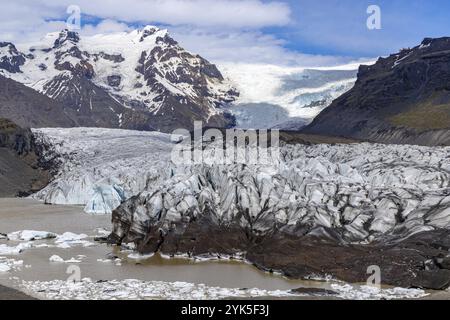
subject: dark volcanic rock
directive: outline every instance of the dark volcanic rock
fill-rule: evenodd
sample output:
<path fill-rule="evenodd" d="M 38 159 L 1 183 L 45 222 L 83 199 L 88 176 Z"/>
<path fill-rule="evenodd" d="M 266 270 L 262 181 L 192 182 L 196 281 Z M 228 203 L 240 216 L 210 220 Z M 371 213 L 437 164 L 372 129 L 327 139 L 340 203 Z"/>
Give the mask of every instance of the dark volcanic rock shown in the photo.
<path fill-rule="evenodd" d="M 153 130 L 151 116 L 145 112 L 135 111 L 125 107 L 110 95 L 92 82 L 83 75 L 75 76 L 68 76 L 64 74 L 55 78 L 44 86 L 45 93 L 50 96 L 62 105 L 73 114 L 78 126 L 116 128 L 120 127 L 124 129 L 147 130 Z"/>
<path fill-rule="evenodd" d="M 32 134 L 30 130 L 21 128 L 9 120 L 4 119 L 0 119 L 0 197 L 9 196 L 17 196 L 28 195 L 41 189 L 49 182 L 50 177 L 47 171 L 40 168 L 38 149 L 34 142 Z"/>
<path fill-rule="evenodd" d="M 166 234 L 156 227 L 148 229 L 145 237 L 128 229 L 122 224 L 124 233 L 115 231 L 109 238 L 110 243 L 135 242 L 139 251 L 143 253 L 158 252 L 171 256 L 187 253 L 190 257 L 215 257 L 228 256 L 242 258 L 252 263 L 260 269 L 270 272 L 279 272 L 287 277 L 297 279 L 307 279 L 311 276 L 325 277 L 330 275 L 338 279 L 351 283 L 365 283 L 369 277 L 368 267 L 375 265 L 380 267 L 382 284 L 440 290 L 448 288 L 450 281 L 450 271 L 442 269 L 428 271 L 424 270 L 424 262 L 447 252 L 441 249 L 437 249 L 422 241 L 430 236 L 450 239 L 450 231 L 424 233 L 394 244 L 382 243 L 367 245 L 351 245 L 324 238 L 318 238 L 309 236 L 297 237 L 286 234 L 280 234 L 264 237 L 253 237 L 249 230 L 234 226 L 217 227 L 205 217 L 191 224 L 183 231 L 174 223 L 172 232 Z M 114 211 L 112 220 L 115 225 L 121 217 Z M 334 294 L 331 292 L 319 292 L 325 294 Z"/>
<path fill-rule="evenodd" d="M 116 87 L 120 86 L 121 82 L 121 77 L 118 75 L 110 75 L 112 76 L 108 76 L 107 81 L 108 79 L 108 84 L 112 87 Z"/>
<path fill-rule="evenodd" d="M 436 271 L 419 271 L 415 280 L 413 281 L 411 286 L 423 289 L 438 290 L 443 290 L 447 289 L 450 285 L 450 270 L 438 270 Z"/>
<path fill-rule="evenodd" d="M 450 38 L 425 39 L 421 45 L 411 49 L 405 49 L 398 53 L 385 58 L 380 58 L 374 66 L 360 66 L 357 81 L 353 89 L 337 99 L 314 120 L 303 132 L 328 135 L 335 135 L 379 142 L 430 145 L 450 145 L 450 77 Z"/>
<path fill-rule="evenodd" d="M 150 90 L 159 94 L 153 101 L 160 104 L 159 113 L 167 116 L 158 118 L 158 126 L 163 131 L 170 131 L 177 128 L 193 129 L 193 121 L 201 121 L 207 119 L 206 126 L 223 128 L 228 127 L 233 123 L 232 117 L 227 117 L 224 113 L 210 114 L 212 108 L 219 108 L 235 100 L 238 95 L 236 91 L 230 90 L 219 100 L 209 89 L 209 83 L 214 82 L 220 83 L 225 80 L 217 67 L 201 57 L 183 50 L 168 34 L 156 39 L 157 46 L 150 51 L 143 51 L 136 71 L 141 74 Z M 160 78 L 164 78 L 167 82 L 175 84 L 184 84 L 192 89 L 192 93 L 187 96 L 174 92 L 162 84 Z M 175 68 L 173 61 L 178 59 L 182 62 Z M 176 123 L 176 127 L 171 123 Z"/>
<path fill-rule="evenodd" d="M 104 59 L 110 61 L 117 63 L 121 63 L 121 62 L 125 61 L 125 60 L 121 54 L 109 54 L 102 52 L 100 54 L 96 55 L 95 54 L 97 61 L 99 57 Z"/>

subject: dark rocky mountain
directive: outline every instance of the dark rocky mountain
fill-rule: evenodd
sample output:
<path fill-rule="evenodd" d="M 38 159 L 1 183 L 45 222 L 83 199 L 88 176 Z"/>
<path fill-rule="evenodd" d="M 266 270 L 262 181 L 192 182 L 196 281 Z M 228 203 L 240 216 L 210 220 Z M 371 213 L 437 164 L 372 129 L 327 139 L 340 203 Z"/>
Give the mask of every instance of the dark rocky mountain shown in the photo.
<path fill-rule="evenodd" d="M 50 177 L 47 171 L 43 168 L 39 162 L 39 148 L 35 145 L 32 133 L 29 129 L 24 129 L 12 122 L 8 120 L 0 118 L 0 197 L 10 196 L 25 195 L 38 191 L 46 185 L 49 181 Z"/>
<path fill-rule="evenodd" d="M 25 127 L 69 127 L 77 125 L 75 113 L 71 109 L 65 108 L 59 103 L 47 97 L 24 85 L 0 75 L 0 117 L 12 120 L 19 125 Z"/>
<path fill-rule="evenodd" d="M 25 63 L 26 59 L 25 55 L 19 52 L 13 44 L 8 42 L 0 42 L 0 69 L 3 69 L 11 73 L 15 73 L 20 72 L 20 67 Z"/>
<path fill-rule="evenodd" d="M 450 145 L 450 38 L 440 38 L 438 39 L 426 39 L 418 46 L 411 49 L 405 49 L 398 53 L 385 58 L 380 58 L 373 66 L 361 66 L 358 75 L 358 79 L 353 89 L 337 99 L 314 120 L 303 132 L 317 134 L 341 136 L 386 143 L 397 143 L 431 145 Z"/>
<path fill-rule="evenodd" d="M 52 99 L 79 126 L 118 128 L 144 130 L 157 130 L 169 132 L 177 128 L 191 129 L 194 120 L 203 121 L 207 126 L 226 127 L 234 123 L 223 107 L 234 100 L 238 94 L 215 66 L 204 59 L 185 50 L 164 30 L 149 26 L 132 32 L 81 38 L 79 34 L 67 30 L 47 35 L 38 46 L 29 47 L 28 52 L 21 52 L 11 43 L 0 43 L 0 74 L 19 82 Z M 20 122 L 28 126 L 37 126 L 35 123 Z"/>

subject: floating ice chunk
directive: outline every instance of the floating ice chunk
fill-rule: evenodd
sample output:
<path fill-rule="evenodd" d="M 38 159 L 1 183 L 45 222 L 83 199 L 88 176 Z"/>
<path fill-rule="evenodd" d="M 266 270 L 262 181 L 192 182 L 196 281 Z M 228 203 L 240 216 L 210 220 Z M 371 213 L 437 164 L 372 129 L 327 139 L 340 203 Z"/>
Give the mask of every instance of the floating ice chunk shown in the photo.
<path fill-rule="evenodd" d="M 0 263 L 0 272 L 9 272 L 11 269 L 8 265 L 4 263 Z"/>
<path fill-rule="evenodd" d="M 111 233 L 111 231 L 109 231 L 103 228 L 98 228 L 94 231 L 96 231 L 96 233 L 102 236 L 109 236 Z"/>
<path fill-rule="evenodd" d="M 149 259 L 155 255 L 153 254 L 146 254 L 132 253 L 127 256 L 129 259 L 141 261 L 141 260 L 145 260 Z"/>
<path fill-rule="evenodd" d="M 66 232 L 61 235 L 58 235 L 56 238 L 55 243 L 60 243 L 64 242 L 77 241 L 84 239 L 88 237 L 86 234 L 77 234 L 70 232 Z"/>
<path fill-rule="evenodd" d="M 85 234 L 77 234 L 70 232 L 65 232 L 65 233 L 56 237 L 55 244 L 56 244 L 58 248 L 62 248 L 66 249 L 71 247 L 74 246 L 80 246 L 87 247 L 95 245 L 95 244 L 89 241 L 83 239 L 85 239 L 89 237 Z"/>
<path fill-rule="evenodd" d="M 17 231 L 12 233 L 8 233 L 7 238 L 12 241 L 30 241 L 48 239 L 56 238 L 57 235 L 54 233 L 43 231 L 24 230 L 22 231 Z"/>
<path fill-rule="evenodd" d="M 7 272 L 16 270 L 23 266 L 23 260 L 21 260 L 9 259 L 4 257 L 0 257 L 0 273 L 3 272 Z"/>
<path fill-rule="evenodd" d="M 15 255 L 20 254 L 24 250 L 32 247 L 32 245 L 30 242 L 27 242 L 23 243 L 18 244 L 20 245 L 14 246 L 8 246 L 4 244 L 0 245 L 0 255 Z"/>
<path fill-rule="evenodd" d="M 64 263 L 65 262 L 64 259 L 57 255 L 52 255 L 49 259 L 50 262 L 60 263 Z"/>
<path fill-rule="evenodd" d="M 34 248 L 50 248 L 55 246 L 47 244 L 45 243 L 41 243 L 43 244 L 34 245 Z"/>
<path fill-rule="evenodd" d="M 416 289 L 397 288 L 387 289 L 381 289 L 373 286 L 369 286 L 365 285 L 359 287 L 346 284 L 332 284 L 331 286 L 333 290 L 338 292 L 340 298 L 350 300 L 375 300 L 386 299 L 390 300 L 395 299 L 415 299 L 422 298 L 428 295 L 424 290 Z"/>
<path fill-rule="evenodd" d="M 73 257 L 68 260 L 64 260 L 64 259 L 57 255 L 54 255 L 49 258 L 50 263 L 51 262 L 60 263 L 79 263 L 83 262 L 80 260 L 82 260 L 81 256 L 79 256 L 76 258 Z"/>

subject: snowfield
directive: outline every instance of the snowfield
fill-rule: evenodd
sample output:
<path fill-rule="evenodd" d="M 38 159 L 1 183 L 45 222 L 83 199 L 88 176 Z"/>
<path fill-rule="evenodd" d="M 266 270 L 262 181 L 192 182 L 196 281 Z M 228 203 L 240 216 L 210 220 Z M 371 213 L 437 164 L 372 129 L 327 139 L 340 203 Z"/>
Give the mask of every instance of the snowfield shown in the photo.
<path fill-rule="evenodd" d="M 163 230 L 168 229 L 172 223 L 187 221 L 199 215 L 207 207 L 218 225 L 235 223 L 244 227 L 250 225 L 259 235 L 277 230 L 289 233 L 320 233 L 323 228 L 333 228 L 344 240 L 352 242 L 371 242 L 382 236 L 407 236 L 418 232 L 450 227 L 450 147 L 435 148 L 411 146 L 371 144 L 367 143 L 342 145 L 286 145 L 281 148 L 282 160 L 273 167 L 257 165 L 186 165 L 178 167 L 171 164 L 170 155 L 173 145 L 168 134 L 106 129 L 44 129 L 34 130 L 39 142 L 47 144 L 46 157 L 60 163 L 57 176 L 46 188 L 33 196 L 48 203 L 84 205 L 86 213 L 109 213 L 123 202 L 127 201 L 121 208 L 122 219 L 129 222 L 132 230 L 138 234 L 147 228 L 148 221 L 157 221 Z M 120 226 L 116 225 L 116 234 L 121 235 Z"/>

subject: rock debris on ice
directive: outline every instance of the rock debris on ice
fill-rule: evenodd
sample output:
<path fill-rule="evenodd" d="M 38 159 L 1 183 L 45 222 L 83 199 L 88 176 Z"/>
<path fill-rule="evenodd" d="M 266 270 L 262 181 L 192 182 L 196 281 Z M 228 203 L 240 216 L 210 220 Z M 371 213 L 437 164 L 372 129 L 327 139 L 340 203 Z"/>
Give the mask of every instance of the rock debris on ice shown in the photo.
<path fill-rule="evenodd" d="M 71 129 L 34 129 L 38 142 L 46 146 L 46 159 L 60 164 L 56 179 L 33 197 L 54 204 L 71 204 L 86 205 L 85 211 L 92 213 L 110 213 L 121 203 L 118 212 L 124 225 L 130 226 L 129 231 L 142 236 L 150 220 L 167 232 L 173 223 L 181 222 L 185 224 L 194 219 L 207 208 L 213 222 L 222 225 L 235 224 L 244 228 L 249 226 L 261 236 L 276 230 L 289 233 L 320 234 L 324 229 L 334 229 L 345 241 L 369 243 L 383 236 L 406 236 L 420 232 L 450 227 L 450 147 L 424 147 L 405 145 L 386 145 L 365 143 L 342 145 L 285 145 L 281 147 L 281 161 L 272 166 L 235 164 L 224 165 L 206 164 L 175 166 L 169 161 L 173 145 L 169 135 L 157 133 L 93 128 L 75 128 Z M 113 231 L 119 236 L 123 236 L 122 226 L 116 223 Z"/>

